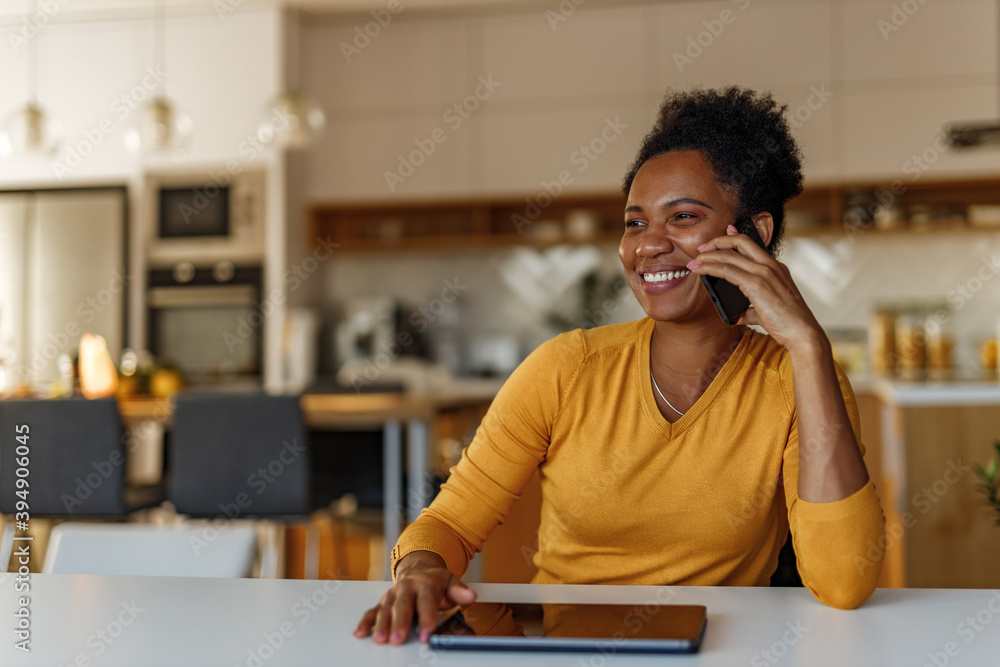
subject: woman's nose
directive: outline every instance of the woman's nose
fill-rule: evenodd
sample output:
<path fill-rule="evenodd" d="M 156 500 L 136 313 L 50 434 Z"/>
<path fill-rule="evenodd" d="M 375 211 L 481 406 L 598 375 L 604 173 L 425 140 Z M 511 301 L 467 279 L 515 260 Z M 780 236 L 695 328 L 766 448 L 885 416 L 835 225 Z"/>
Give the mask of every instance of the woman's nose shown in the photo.
<path fill-rule="evenodd" d="M 675 243 L 664 226 L 652 224 L 648 227 L 642 235 L 636 248 L 636 254 L 642 256 L 655 256 L 659 254 L 668 253 L 674 249 Z"/>

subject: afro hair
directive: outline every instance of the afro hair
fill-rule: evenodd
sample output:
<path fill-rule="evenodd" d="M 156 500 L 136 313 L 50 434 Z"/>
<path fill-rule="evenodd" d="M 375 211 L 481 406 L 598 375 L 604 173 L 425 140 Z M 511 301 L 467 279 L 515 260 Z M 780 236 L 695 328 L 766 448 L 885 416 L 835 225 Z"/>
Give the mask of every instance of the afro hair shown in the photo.
<path fill-rule="evenodd" d="M 787 106 L 776 101 L 772 95 L 734 86 L 720 90 L 669 91 L 662 103 L 655 126 L 642 142 L 636 158 L 624 179 L 623 190 L 627 196 L 637 172 L 644 163 L 655 156 L 677 150 L 693 150 L 701 153 L 713 169 L 720 184 L 735 195 L 738 218 L 764 212 L 770 213 L 775 223 L 768 251 L 776 256 L 784 231 L 784 204 L 802 191 L 801 155 L 784 116 Z"/>

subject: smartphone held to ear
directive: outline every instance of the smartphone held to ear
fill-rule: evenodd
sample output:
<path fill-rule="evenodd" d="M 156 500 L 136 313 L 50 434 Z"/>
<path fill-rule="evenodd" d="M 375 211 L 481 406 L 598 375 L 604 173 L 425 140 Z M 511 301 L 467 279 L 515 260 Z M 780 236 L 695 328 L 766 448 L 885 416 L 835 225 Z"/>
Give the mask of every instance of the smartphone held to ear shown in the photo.
<path fill-rule="evenodd" d="M 714 276 L 702 275 L 701 280 L 724 322 L 730 326 L 735 324 L 750 305 L 749 299 L 742 293 L 738 287 L 723 279 Z M 766 251 L 766 246 L 757 231 L 751 219 L 746 218 L 737 221 L 735 225 L 738 232 L 746 235 Z"/>

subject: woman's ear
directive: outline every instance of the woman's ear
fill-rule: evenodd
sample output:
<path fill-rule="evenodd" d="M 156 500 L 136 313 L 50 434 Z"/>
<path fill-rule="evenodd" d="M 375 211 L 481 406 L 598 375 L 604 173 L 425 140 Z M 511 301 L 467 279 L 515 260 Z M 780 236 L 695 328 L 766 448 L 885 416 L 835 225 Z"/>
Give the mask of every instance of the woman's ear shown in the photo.
<path fill-rule="evenodd" d="M 771 214 L 767 212 L 762 212 L 751 217 L 758 233 L 766 246 L 770 247 L 774 224 Z"/>

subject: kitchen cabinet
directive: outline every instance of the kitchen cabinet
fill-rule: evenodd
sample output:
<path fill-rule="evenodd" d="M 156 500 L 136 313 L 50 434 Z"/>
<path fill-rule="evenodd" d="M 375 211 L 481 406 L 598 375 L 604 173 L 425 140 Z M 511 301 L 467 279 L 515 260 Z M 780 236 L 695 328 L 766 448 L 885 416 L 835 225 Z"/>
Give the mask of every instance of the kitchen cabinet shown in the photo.
<path fill-rule="evenodd" d="M 623 231 L 624 196 L 618 193 L 566 194 L 553 190 L 554 195 L 544 191 L 517 198 L 421 201 L 388 204 L 384 202 L 316 203 L 309 208 L 306 243 L 314 248 L 322 238 L 338 244 L 338 251 L 466 248 L 505 245 L 547 245 L 570 242 L 618 242 Z M 809 186 L 786 206 L 787 235 L 844 235 L 852 239 L 867 234 L 877 235 L 1000 229 L 1000 178 L 974 180 L 855 182 Z"/>
<path fill-rule="evenodd" d="M 993 383 L 879 383 L 875 387 L 881 403 L 882 437 L 882 486 L 880 493 L 886 517 L 886 545 L 872 545 L 873 549 L 884 549 L 885 559 L 882 586 L 905 587 L 997 588 L 1000 584 L 1000 569 L 997 557 L 1000 552 L 1000 531 L 977 488 L 978 480 L 971 466 L 975 463 L 985 464 L 993 454 L 993 442 L 1000 437 L 1000 385 Z"/>

